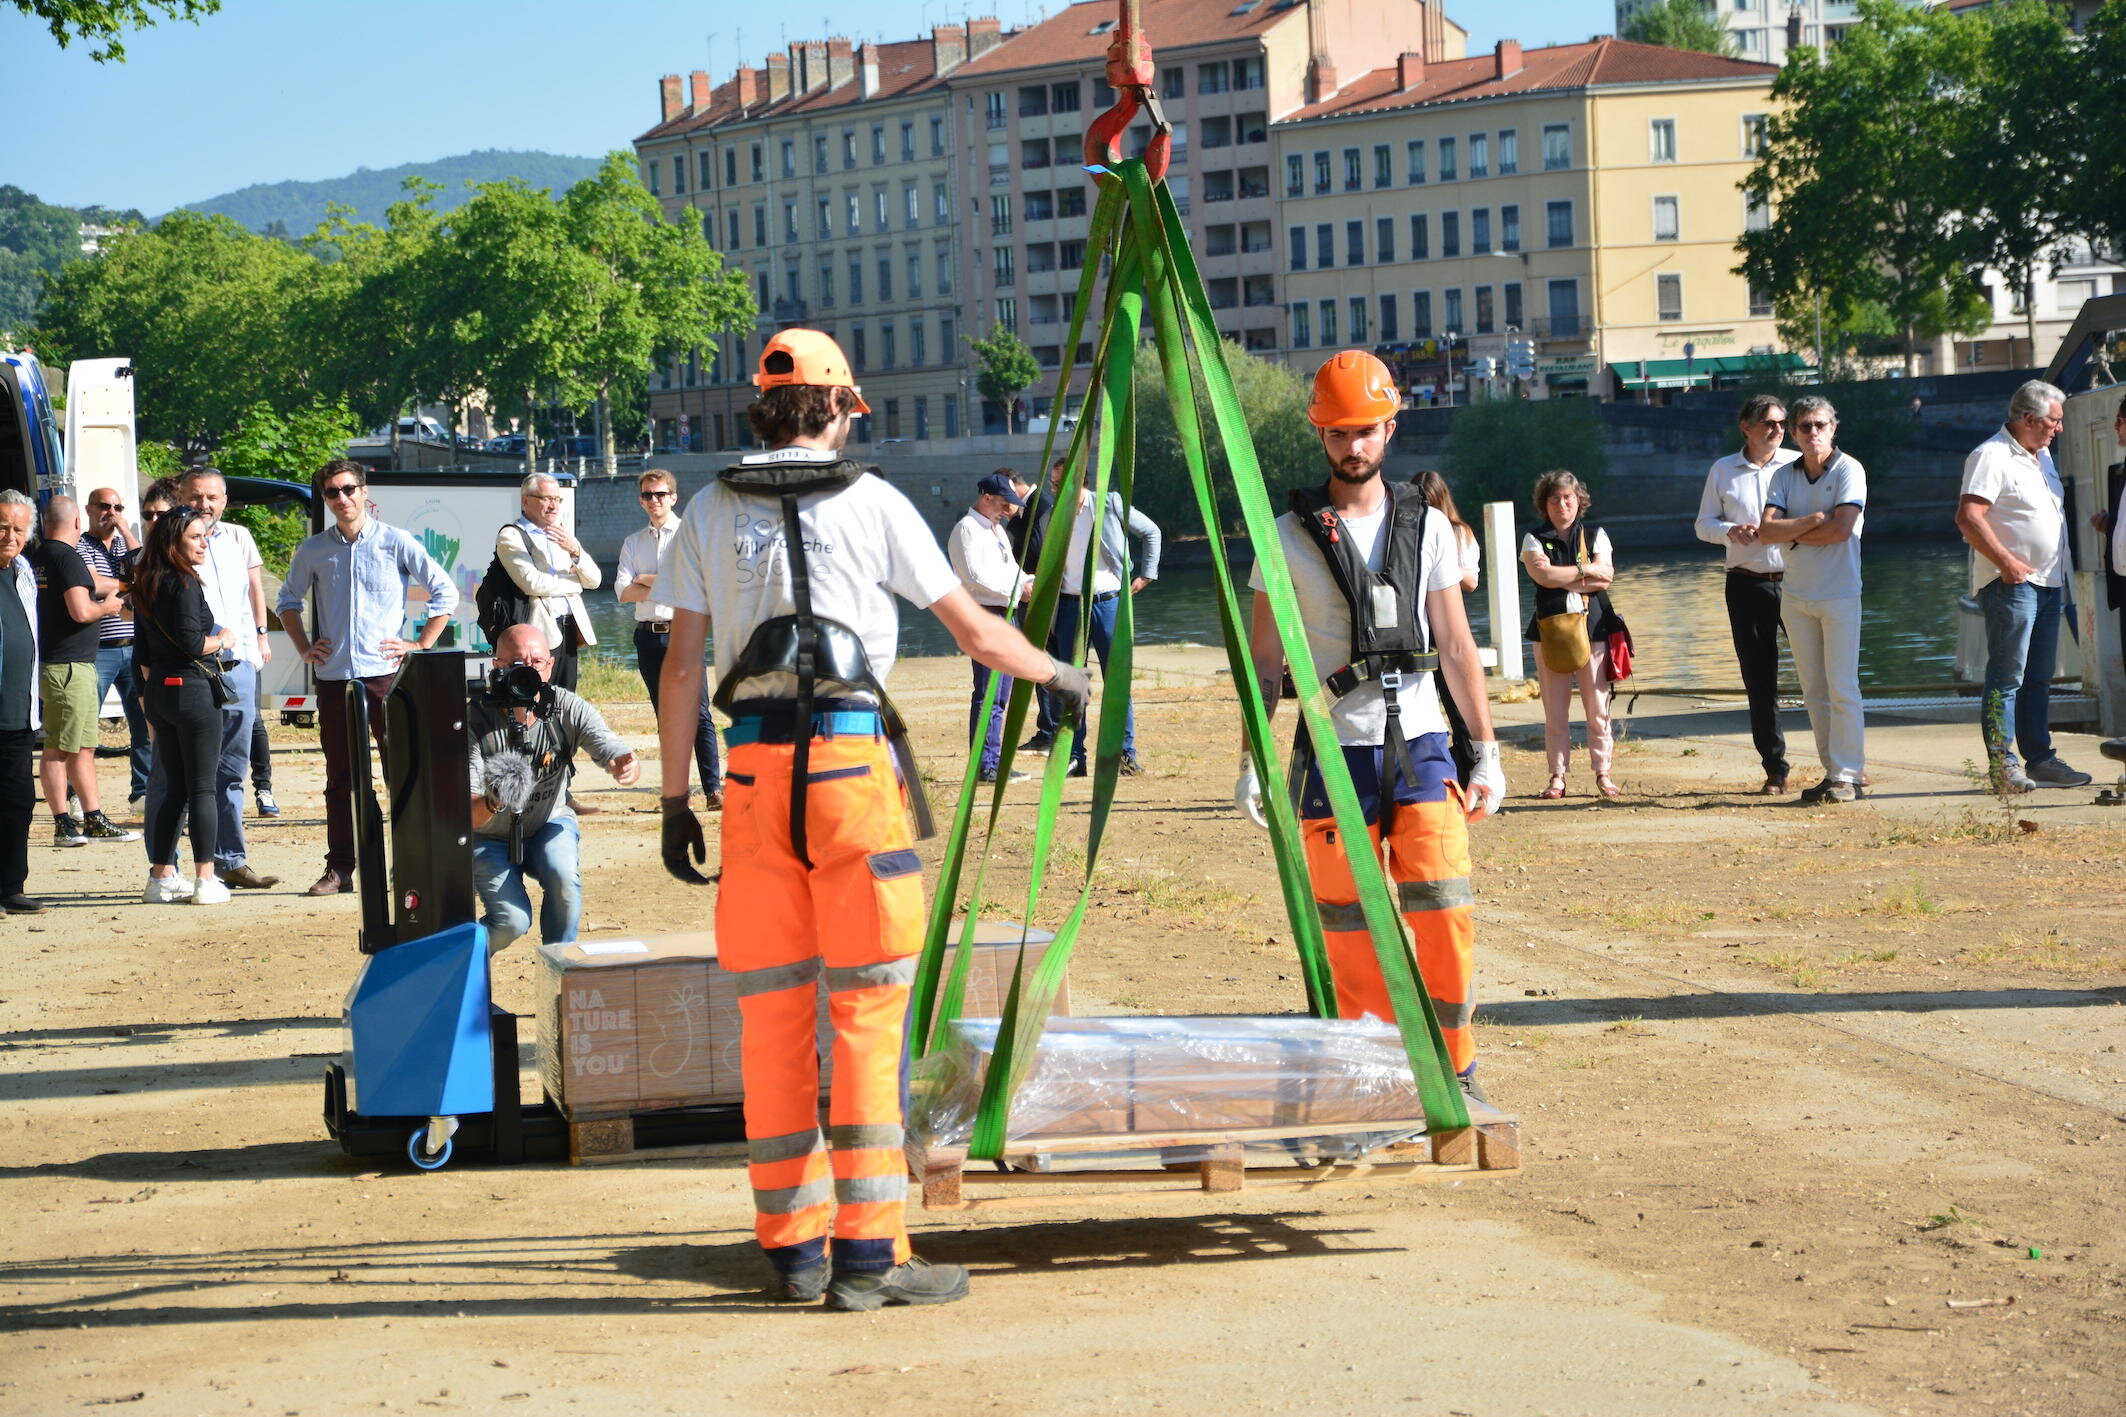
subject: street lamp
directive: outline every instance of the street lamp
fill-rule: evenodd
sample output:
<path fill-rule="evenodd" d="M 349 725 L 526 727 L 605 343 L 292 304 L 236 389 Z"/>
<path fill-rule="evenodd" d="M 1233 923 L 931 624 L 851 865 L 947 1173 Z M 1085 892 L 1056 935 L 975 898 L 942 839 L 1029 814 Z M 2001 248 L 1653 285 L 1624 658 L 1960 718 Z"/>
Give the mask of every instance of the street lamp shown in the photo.
<path fill-rule="evenodd" d="M 1443 332 L 1446 360 L 1446 387 L 1447 403 L 1450 408 L 1454 406 L 1454 392 L 1452 388 L 1453 373 L 1452 368 L 1452 345 L 1459 337 L 1459 332 L 1451 329 Z"/>

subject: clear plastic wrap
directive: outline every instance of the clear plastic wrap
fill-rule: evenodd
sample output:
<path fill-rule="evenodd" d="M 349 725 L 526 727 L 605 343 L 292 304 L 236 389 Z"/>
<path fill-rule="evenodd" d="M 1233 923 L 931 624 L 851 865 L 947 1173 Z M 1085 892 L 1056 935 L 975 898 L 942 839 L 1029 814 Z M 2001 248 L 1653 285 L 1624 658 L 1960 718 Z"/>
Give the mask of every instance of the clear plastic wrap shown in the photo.
<path fill-rule="evenodd" d="M 1167 1163 L 1191 1159 L 1189 1133 L 1222 1134 L 1277 1131 L 1278 1137 L 1234 1138 L 1305 1159 L 1347 1156 L 1423 1135 L 1423 1110 L 1398 1030 L 1375 1019 L 1335 1020 L 1293 1017 L 1110 1017 L 1051 1020 L 1011 1110 L 1007 1144 L 1015 1165 L 1043 1152 L 1043 1141 L 1071 1142 L 1072 1161 L 1098 1159 L 1084 1141 L 1112 1135 L 1115 1153 L 1156 1148 Z M 911 1140 L 933 1150 L 967 1145 L 999 1021 L 977 1018 L 955 1022 L 950 1043 L 919 1063 L 912 1073 L 908 1121 Z M 1301 1145 L 1310 1135 L 1334 1141 Z"/>

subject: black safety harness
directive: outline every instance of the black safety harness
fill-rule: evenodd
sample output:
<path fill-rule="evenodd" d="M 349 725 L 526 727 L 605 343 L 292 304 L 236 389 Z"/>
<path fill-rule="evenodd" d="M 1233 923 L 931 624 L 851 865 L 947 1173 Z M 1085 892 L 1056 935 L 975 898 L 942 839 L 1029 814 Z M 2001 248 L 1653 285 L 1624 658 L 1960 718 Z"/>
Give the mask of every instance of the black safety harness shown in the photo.
<path fill-rule="evenodd" d="M 835 462 L 743 463 L 720 473 L 720 483 L 741 496 L 776 499 L 780 505 L 795 614 L 772 617 L 757 626 L 711 702 L 734 719 L 758 719 L 756 741 L 794 744 L 789 815 L 792 851 L 809 867 L 806 821 L 810 740 L 841 713 L 875 711 L 907 792 L 917 837 L 928 838 L 936 832 L 905 724 L 870 667 L 860 635 L 848 625 L 815 614 L 798 501 L 806 494 L 839 492 L 880 469 L 844 458 Z M 749 679 L 772 673 L 790 674 L 798 680 L 796 697 L 734 700 L 735 691 Z M 819 698 L 821 684 L 869 693 L 876 703 Z"/>
<path fill-rule="evenodd" d="M 1350 610 L 1352 658 L 1349 664 L 1322 676 L 1322 684 L 1339 700 L 1366 683 L 1377 683 L 1384 693 L 1386 746 L 1380 777 L 1382 830 L 1388 830 L 1398 780 L 1417 781 L 1400 720 L 1399 693 L 1412 676 L 1437 672 L 1439 653 L 1428 643 L 1420 610 L 1423 583 L 1423 537 L 1429 503 L 1408 484 L 1396 483 L 1384 487 L 1388 498 L 1387 549 L 1380 572 L 1370 569 L 1363 549 L 1345 531 L 1342 518 L 1331 505 L 1326 486 L 1292 490 L 1287 505 L 1319 549 Z M 1442 681 L 1435 684 L 1451 726 L 1457 766 L 1466 781 L 1469 761 L 1461 717 Z"/>

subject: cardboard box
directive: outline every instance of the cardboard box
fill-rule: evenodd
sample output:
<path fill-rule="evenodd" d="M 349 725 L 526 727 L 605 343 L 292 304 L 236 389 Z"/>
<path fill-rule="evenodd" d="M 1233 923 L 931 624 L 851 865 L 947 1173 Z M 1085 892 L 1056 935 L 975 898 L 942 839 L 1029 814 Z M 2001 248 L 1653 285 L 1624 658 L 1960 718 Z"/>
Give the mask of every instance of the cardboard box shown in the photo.
<path fill-rule="evenodd" d="M 548 1096 L 573 1120 L 682 1106 L 737 1103 L 743 1099 L 738 1002 L 734 978 L 720 967 L 713 933 L 699 932 L 542 946 L 538 1044 L 539 1071 Z M 977 955 L 970 968 L 964 1014 L 994 1016 L 1009 985 L 1020 935 L 1018 925 L 986 921 L 977 926 Z M 819 990 L 818 1034 L 823 1092 L 832 1081 L 832 1034 L 825 990 Z M 1028 969 L 1036 965 L 1051 935 L 1037 930 L 1029 936 Z M 1067 980 L 1052 1012 L 1068 1013 Z"/>

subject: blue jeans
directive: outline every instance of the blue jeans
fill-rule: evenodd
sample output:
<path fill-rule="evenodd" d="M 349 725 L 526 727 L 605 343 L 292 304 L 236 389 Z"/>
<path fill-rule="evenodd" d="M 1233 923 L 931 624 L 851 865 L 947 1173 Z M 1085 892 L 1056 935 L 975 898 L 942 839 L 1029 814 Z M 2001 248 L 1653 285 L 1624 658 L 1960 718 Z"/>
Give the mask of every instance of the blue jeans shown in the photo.
<path fill-rule="evenodd" d="M 1987 661 L 1981 705 L 1981 724 L 1988 758 L 2012 762 L 2011 733 L 2026 762 L 2033 765 L 2052 759 L 2056 754 L 2049 729 L 2049 690 L 2055 673 L 2063 594 L 2061 587 L 2040 587 L 2027 582 L 2012 586 L 1996 579 L 1977 592 L 1986 627 Z"/>
<path fill-rule="evenodd" d="M 981 774 L 994 777 L 1000 766 L 1005 711 L 1014 685 L 1011 676 L 999 675 L 995 702 L 988 717 L 985 732 L 981 717 L 981 707 L 993 670 L 978 661 L 972 661 L 973 681 L 970 703 L 970 743 L 979 745 Z M 1005 607 L 982 605 L 983 610 L 1000 618 L 1007 618 L 1009 613 Z"/>
<path fill-rule="evenodd" d="M 99 647 L 97 661 L 97 695 L 99 707 L 114 683 L 118 686 L 119 698 L 128 723 L 130 742 L 130 771 L 129 798 L 142 796 L 146 792 L 152 763 L 149 732 L 142 702 L 142 690 L 133 669 L 133 647 L 129 646 Z"/>
<path fill-rule="evenodd" d="M 508 840 L 483 837 L 474 838 L 472 863 L 476 888 L 485 910 L 481 923 L 487 929 L 489 952 L 499 951 L 529 931 L 532 919 L 525 878 L 536 878 L 543 893 L 538 917 L 542 943 L 566 943 L 576 940 L 581 914 L 581 888 L 579 862 L 580 829 L 573 816 L 553 819 L 524 835 L 522 866 L 511 865 Z"/>
<path fill-rule="evenodd" d="M 1118 608 L 1119 592 L 1093 597 L 1089 633 L 1091 647 L 1104 676 L 1107 672 Z M 1050 636 L 1049 653 L 1067 662 L 1071 660 L 1076 648 L 1076 636 L 1080 610 L 1080 596 L 1065 594 L 1059 597 Z M 1132 702 L 1126 713 L 1122 750 L 1124 758 L 1134 756 L 1134 710 Z M 1072 762 L 1076 764 L 1085 762 L 1086 730 L 1082 724 L 1072 744 Z"/>
<path fill-rule="evenodd" d="M 218 810 L 214 860 L 218 873 L 242 868 L 247 862 L 243 825 L 244 796 L 249 770 L 252 733 L 258 710 L 258 672 L 256 667 L 242 661 L 223 673 L 235 694 L 235 700 L 222 710 L 221 753 L 215 777 L 215 799 Z M 152 764 L 147 787 L 147 811 L 151 820 L 170 785 L 159 754 Z M 168 860 L 154 864 L 176 865 L 174 840 Z"/>

